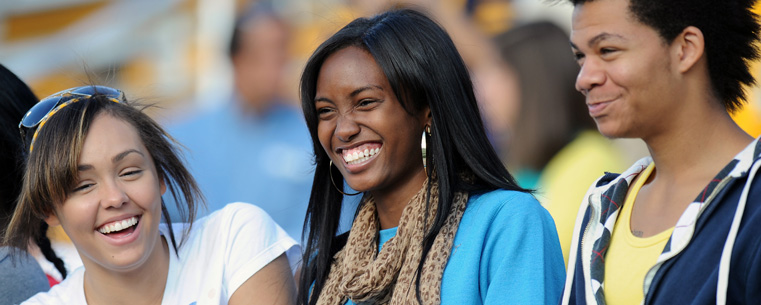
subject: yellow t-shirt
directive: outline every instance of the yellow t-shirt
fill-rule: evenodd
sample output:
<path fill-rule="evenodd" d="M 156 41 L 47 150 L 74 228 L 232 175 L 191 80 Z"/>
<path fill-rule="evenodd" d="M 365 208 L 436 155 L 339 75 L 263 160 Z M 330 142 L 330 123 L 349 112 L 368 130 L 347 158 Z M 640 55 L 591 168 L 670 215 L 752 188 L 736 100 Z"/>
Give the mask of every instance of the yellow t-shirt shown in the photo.
<path fill-rule="evenodd" d="M 673 227 L 650 237 L 642 238 L 634 236 L 631 231 L 630 222 L 631 214 L 635 199 L 640 189 L 655 168 L 652 162 L 641 174 L 632 186 L 614 227 L 609 248 L 605 258 L 605 266 L 604 289 L 606 303 L 610 305 L 627 304 L 640 304 L 644 298 L 643 289 L 645 275 L 656 262 L 658 257 L 662 252 L 673 230 Z"/>

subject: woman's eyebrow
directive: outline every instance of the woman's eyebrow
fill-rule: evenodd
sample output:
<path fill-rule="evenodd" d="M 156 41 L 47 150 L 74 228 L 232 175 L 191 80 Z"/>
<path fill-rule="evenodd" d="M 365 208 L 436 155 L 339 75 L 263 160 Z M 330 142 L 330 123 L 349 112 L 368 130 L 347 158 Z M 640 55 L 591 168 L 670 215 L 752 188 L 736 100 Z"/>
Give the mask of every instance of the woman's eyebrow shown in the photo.
<path fill-rule="evenodd" d="M 112 163 L 116 163 L 122 160 L 128 155 L 131 153 L 136 153 L 144 157 L 143 153 L 135 149 L 129 149 L 125 151 L 118 154 L 112 158 Z M 77 166 L 77 170 L 79 171 L 83 171 L 90 170 L 94 168 L 92 165 L 88 164 L 81 164 Z"/>
<path fill-rule="evenodd" d="M 125 151 L 118 154 L 112 158 L 112 162 L 114 163 L 118 162 L 122 160 L 128 155 L 131 153 L 136 153 L 144 157 L 144 154 L 141 152 L 135 149 L 129 149 Z"/>
<path fill-rule="evenodd" d="M 354 97 L 359 94 L 363 92 L 368 90 L 377 89 L 381 91 L 383 91 L 383 89 L 381 86 L 375 85 L 369 85 L 357 89 L 353 91 L 350 93 L 350 97 Z"/>

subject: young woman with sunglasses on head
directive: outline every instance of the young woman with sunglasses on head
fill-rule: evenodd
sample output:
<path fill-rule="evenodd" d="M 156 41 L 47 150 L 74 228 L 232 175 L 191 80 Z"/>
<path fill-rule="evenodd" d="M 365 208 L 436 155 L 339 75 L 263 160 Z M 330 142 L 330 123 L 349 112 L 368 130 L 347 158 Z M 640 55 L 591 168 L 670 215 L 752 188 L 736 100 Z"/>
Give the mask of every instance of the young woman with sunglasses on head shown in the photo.
<path fill-rule="evenodd" d="M 374 17 L 356 19 L 324 42 L 309 59 L 301 80 L 302 107 L 312 136 L 316 161 L 315 177 L 307 217 L 307 243 L 299 286 L 299 303 L 304 304 L 503 304 L 548 304 L 558 302 L 564 274 L 562 255 L 552 219 L 529 192 L 519 187 L 502 164 L 487 140 L 467 69 L 446 32 L 424 14 L 411 10 L 394 10 Z M 337 230 L 344 195 L 343 182 L 364 195 L 349 233 L 340 234 Z"/>
<path fill-rule="evenodd" d="M 235 203 L 193 223 L 196 206 L 203 201 L 195 182 L 183 164 L 171 139 L 155 121 L 125 99 L 122 91 L 102 86 L 85 86 L 60 92 L 42 100 L 25 115 L 20 125 L 28 154 L 20 201 L 5 235 L 6 242 L 18 246 L 40 234 L 35 222 L 44 219 L 49 225 L 61 225 L 76 247 L 85 266 L 72 272 L 66 280 L 46 293 L 39 293 L 25 303 L 33 304 L 292 304 L 296 292 L 288 259 L 298 248 L 297 244 L 261 210 L 249 204 Z M 161 196 L 168 188 L 189 224 L 160 225 L 162 216 L 171 224 Z"/>

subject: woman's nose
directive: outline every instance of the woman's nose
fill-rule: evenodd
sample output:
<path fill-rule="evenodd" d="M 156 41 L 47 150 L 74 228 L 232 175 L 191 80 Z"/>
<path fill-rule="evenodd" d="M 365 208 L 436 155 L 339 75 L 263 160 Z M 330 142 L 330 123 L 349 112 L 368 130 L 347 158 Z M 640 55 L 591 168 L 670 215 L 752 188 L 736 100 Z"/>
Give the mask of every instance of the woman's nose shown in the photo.
<path fill-rule="evenodd" d="M 352 115 L 341 115 L 337 120 L 336 125 L 335 134 L 338 139 L 343 142 L 348 142 L 352 140 L 360 131 L 360 127 L 357 123 Z"/>
<path fill-rule="evenodd" d="M 111 182 L 109 183 L 104 183 L 102 188 L 103 196 L 101 199 L 101 204 L 106 208 L 118 208 L 125 204 L 129 199 L 125 192 L 120 185 L 116 182 Z"/>

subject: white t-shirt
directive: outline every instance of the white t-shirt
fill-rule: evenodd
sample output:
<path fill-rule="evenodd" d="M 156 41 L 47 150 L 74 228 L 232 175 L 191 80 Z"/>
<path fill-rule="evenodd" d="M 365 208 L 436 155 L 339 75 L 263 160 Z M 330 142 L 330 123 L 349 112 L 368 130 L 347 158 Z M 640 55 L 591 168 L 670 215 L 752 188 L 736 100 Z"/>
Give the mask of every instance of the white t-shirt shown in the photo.
<path fill-rule="evenodd" d="M 232 203 L 219 210 L 195 222 L 185 242 L 179 248 L 179 259 L 170 243 L 170 264 L 162 304 L 175 304 L 179 305 L 226 304 L 234 292 L 250 277 L 285 252 L 292 268 L 296 267 L 300 258 L 300 249 L 297 243 L 260 208 L 246 203 Z M 53 287 L 46 293 L 39 293 L 22 304 L 86 304 L 83 282 L 85 270 L 81 267 L 73 272 L 61 283 Z M 172 224 L 177 243 L 179 243 L 184 229 L 184 224 Z M 168 236 L 169 232 L 165 224 L 160 224 L 161 235 Z"/>

